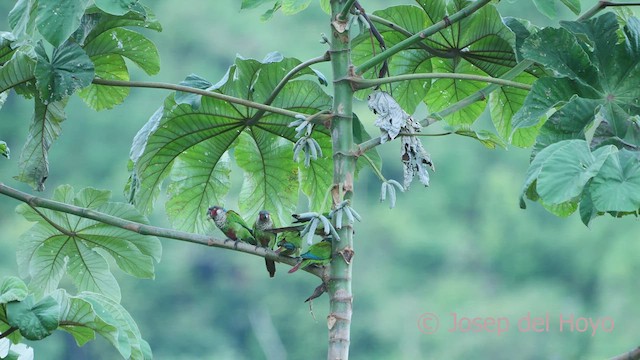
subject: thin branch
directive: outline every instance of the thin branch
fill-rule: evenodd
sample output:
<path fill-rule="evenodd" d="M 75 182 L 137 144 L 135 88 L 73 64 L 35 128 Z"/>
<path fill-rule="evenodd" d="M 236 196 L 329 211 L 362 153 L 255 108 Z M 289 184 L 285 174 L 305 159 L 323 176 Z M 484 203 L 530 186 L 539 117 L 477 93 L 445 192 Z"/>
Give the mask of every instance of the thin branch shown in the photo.
<path fill-rule="evenodd" d="M 387 47 L 384 38 L 379 31 L 368 15 L 363 7 L 362 7 L 357 0 L 354 5 L 356 9 L 360 12 L 360 14 L 366 21 L 369 26 L 370 34 L 377 40 L 380 47 L 383 52 Z M 378 73 L 379 78 L 385 77 L 389 72 L 388 62 L 389 61 L 385 60 L 382 65 Z M 375 54 L 375 47 L 374 49 L 374 56 Z"/>
<path fill-rule="evenodd" d="M 617 3 L 608 1 L 598 1 L 598 3 L 578 18 L 578 21 L 580 21 L 588 19 L 600 12 L 602 10 L 608 7 L 631 6 L 640 6 L 640 2 L 621 3 Z"/>
<path fill-rule="evenodd" d="M 299 72 L 304 69 L 309 67 L 314 64 L 322 62 L 330 61 L 330 52 L 326 51 L 324 55 L 306 61 L 301 63 L 289 71 L 280 81 L 276 86 L 267 99 L 264 103 L 264 105 L 269 106 L 275 99 L 280 92 L 289 81 L 293 77 Z M 260 109 L 252 117 L 247 123 L 247 125 L 252 125 L 256 123 L 265 114 L 266 110 Z"/>
<path fill-rule="evenodd" d="M 472 3 L 468 6 L 427 28 L 400 42 L 366 61 L 355 69 L 355 74 L 361 74 L 373 67 L 381 63 L 393 55 L 421 41 L 426 38 L 467 17 L 493 0 L 479 0 Z"/>
<path fill-rule="evenodd" d="M 278 255 L 272 250 L 229 239 L 219 239 L 209 236 L 185 232 L 164 228 L 149 225 L 127 220 L 86 208 L 79 207 L 60 202 L 34 196 L 10 187 L 0 182 L 0 193 L 25 203 L 32 207 L 45 208 L 93 220 L 137 233 L 143 235 L 148 235 L 226 249 L 250 254 L 293 266 L 297 264 L 297 259 Z M 324 270 L 316 267 L 307 267 L 305 271 L 324 279 Z"/>
<path fill-rule="evenodd" d="M 443 118 L 464 108 L 478 101 L 486 99 L 489 93 L 501 87 L 501 85 L 492 83 L 473 94 L 436 113 L 431 114 L 420 122 L 424 127 L 427 127 Z M 514 78 L 534 63 L 528 60 L 523 60 L 510 70 L 501 76 L 500 79 L 505 80 L 509 80 Z M 357 149 L 354 155 L 359 156 L 363 154 L 367 151 L 381 144 L 381 137 L 376 137 L 357 145 Z"/>
<path fill-rule="evenodd" d="M 218 99 L 256 109 L 291 117 L 298 115 L 308 116 L 305 114 L 267 105 L 219 93 L 199 89 L 191 87 L 159 82 L 125 81 L 94 78 L 92 82 L 98 85 L 135 88 L 148 88 L 161 89 L 185 92 Z"/>
<path fill-rule="evenodd" d="M 0 333 L 0 339 L 2 339 L 9 336 L 10 335 L 14 332 L 18 330 L 18 328 L 14 327 L 10 327 L 8 330 L 3 333 Z"/>
<path fill-rule="evenodd" d="M 43 219 L 49 224 L 61 233 L 69 237 L 75 237 L 75 234 L 60 226 L 56 223 L 54 222 L 50 219 L 36 207 L 29 203 L 27 203 L 34 211 L 38 215 Z"/>
<path fill-rule="evenodd" d="M 346 21 L 351 10 L 356 2 L 356 0 L 347 0 L 347 1 L 342 10 L 338 15 L 337 18 L 338 21 Z"/>
<path fill-rule="evenodd" d="M 414 35 L 413 33 L 404 28 L 399 25 L 381 17 L 374 15 L 368 15 L 372 22 L 376 22 L 385 26 L 400 33 L 408 38 Z M 453 55 L 433 48 L 423 42 L 420 42 L 416 45 L 420 46 L 424 50 L 432 54 L 432 55 L 444 58 L 449 58 L 453 56 Z"/>
<path fill-rule="evenodd" d="M 289 80 L 299 72 L 304 69 L 318 63 L 330 61 L 331 54 L 328 50 L 324 55 L 311 59 L 301 63 L 289 71 L 281 80 L 274 89 L 267 100 L 263 103 L 266 105 L 270 105 L 275 99 L 279 93 Z"/>
<path fill-rule="evenodd" d="M 398 133 L 398 136 L 403 136 L 422 137 L 435 137 L 446 136 L 451 135 L 456 133 L 454 132 L 448 131 L 450 132 L 438 133 L 431 133 L 433 134 L 425 133 L 404 133 L 402 132 Z"/>
<path fill-rule="evenodd" d="M 503 86 L 509 86 L 529 91 L 531 89 L 531 85 L 521 83 L 500 78 L 460 73 L 414 73 L 410 74 L 407 74 L 376 79 L 365 79 L 357 77 L 350 77 L 348 78 L 355 90 L 359 90 L 367 88 L 374 87 L 384 84 L 395 82 L 423 79 L 438 79 L 442 78 L 462 80 L 467 80 L 485 82 L 491 83 Z"/>
<path fill-rule="evenodd" d="M 382 182 L 386 182 L 387 180 L 384 176 L 379 168 L 377 167 L 369 156 L 365 154 L 361 154 L 361 155 L 369 164 L 374 171 L 374 172 Z"/>
<path fill-rule="evenodd" d="M 640 358 L 640 347 L 637 348 L 632 350 L 626 353 L 610 358 L 609 360 L 639 360 Z"/>

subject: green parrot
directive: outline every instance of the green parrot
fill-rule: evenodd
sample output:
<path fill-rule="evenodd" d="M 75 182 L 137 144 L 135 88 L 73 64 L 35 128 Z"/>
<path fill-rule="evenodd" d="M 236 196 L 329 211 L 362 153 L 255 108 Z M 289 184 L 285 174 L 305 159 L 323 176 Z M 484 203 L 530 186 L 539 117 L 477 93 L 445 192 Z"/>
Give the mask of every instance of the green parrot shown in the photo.
<path fill-rule="evenodd" d="M 253 234 L 255 238 L 260 245 L 269 249 L 272 249 L 275 243 L 276 238 L 276 234 L 271 232 L 265 231 L 273 228 L 274 224 L 269 212 L 265 210 L 259 211 L 258 217 L 253 226 Z M 271 260 L 265 258 L 265 264 L 270 276 L 270 277 L 274 277 L 276 271 L 275 262 Z"/>
<path fill-rule="evenodd" d="M 278 248 L 275 252 L 280 255 L 293 257 L 297 257 L 300 253 L 300 250 L 302 242 L 302 238 L 300 235 L 299 231 L 285 231 L 280 234 L 280 239 L 277 244 Z"/>
<path fill-rule="evenodd" d="M 323 265 L 327 263 L 331 260 L 332 246 L 330 237 L 325 237 L 322 241 L 317 243 L 310 246 L 306 252 L 300 255 L 300 261 L 293 267 L 289 271 L 290 274 L 296 271 L 301 268 L 304 268 L 312 264 L 319 264 Z"/>
<path fill-rule="evenodd" d="M 232 210 L 227 211 L 227 210 L 217 205 L 209 208 L 207 212 L 209 217 L 213 220 L 216 226 L 229 238 L 233 240 L 245 242 L 253 245 L 257 245 L 257 242 L 253 235 L 252 231 L 239 214 Z"/>

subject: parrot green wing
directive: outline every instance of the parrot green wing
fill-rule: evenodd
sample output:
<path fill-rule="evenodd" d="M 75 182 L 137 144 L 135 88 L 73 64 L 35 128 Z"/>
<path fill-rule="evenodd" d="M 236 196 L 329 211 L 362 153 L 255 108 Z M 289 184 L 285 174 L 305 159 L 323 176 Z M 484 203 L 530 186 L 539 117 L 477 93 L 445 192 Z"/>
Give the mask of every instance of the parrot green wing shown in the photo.
<path fill-rule="evenodd" d="M 278 244 L 277 242 L 278 248 L 276 252 L 284 256 L 298 257 L 302 243 L 302 238 L 300 235 L 299 231 L 285 231 L 280 234 Z"/>
<path fill-rule="evenodd" d="M 232 210 L 226 212 L 228 226 L 233 230 L 238 240 L 249 243 L 253 245 L 257 245 L 257 241 L 253 235 L 253 230 L 249 227 L 238 213 Z"/>
<path fill-rule="evenodd" d="M 326 240 L 321 241 L 321 242 L 311 245 L 308 250 L 300 256 L 300 261 L 293 267 L 289 270 L 289 274 L 294 272 L 301 268 L 304 268 L 310 265 L 315 264 L 323 265 L 331 261 L 331 257 L 332 249 L 331 242 Z"/>

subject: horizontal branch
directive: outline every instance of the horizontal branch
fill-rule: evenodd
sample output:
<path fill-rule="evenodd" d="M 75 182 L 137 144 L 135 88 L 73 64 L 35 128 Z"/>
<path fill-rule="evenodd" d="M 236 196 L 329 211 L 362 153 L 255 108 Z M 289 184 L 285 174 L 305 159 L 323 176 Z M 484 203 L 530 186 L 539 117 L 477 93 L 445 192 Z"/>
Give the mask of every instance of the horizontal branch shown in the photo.
<path fill-rule="evenodd" d="M 639 360 L 640 358 L 640 347 L 623 354 L 610 358 L 609 360 Z"/>
<path fill-rule="evenodd" d="M 309 114 L 305 114 L 255 102 L 219 93 L 204 90 L 186 86 L 167 83 L 157 82 L 127 81 L 99 79 L 101 78 L 94 78 L 92 82 L 97 85 L 134 88 L 148 88 L 169 90 L 185 92 L 218 99 L 252 108 L 295 118 L 298 115 L 306 116 Z"/>
<path fill-rule="evenodd" d="M 587 11 L 577 19 L 580 20 L 585 20 L 592 17 L 602 10 L 608 7 L 634 6 L 640 6 L 640 2 L 618 3 L 609 1 L 605 1 L 599 0 L 596 5 Z"/>
<path fill-rule="evenodd" d="M 454 113 L 476 102 L 487 98 L 491 92 L 500 88 L 501 84 L 492 83 L 480 90 L 438 112 L 430 114 L 427 118 L 420 121 L 420 124 L 426 127 L 453 113 Z M 529 60 L 523 60 L 514 67 L 502 75 L 499 79 L 506 80 L 511 80 L 523 72 L 534 63 Z M 381 144 L 381 137 L 376 137 L 357 145 L 355 155 L 358 156 L 375 147 Z"/>
<path fill-rule="evenodd" d="M 371 21 L 378 23 L 398 32 L 408 38 L 415 34 L 393 22 L 378 16 L 371 14 L 367 14 Z M 435 56 L 444 58 L 448 58 L 452 57 L 452 55 L 440 50 L 435 49 L 431 47 L 424 42 L 418 42 L 417 45 L 424 50 Z"/>
<path fill-rule="evenodd" d="M 456 73 L 415 73 L 413 74 L 407 74 L 376 79 L 365 79 L 357 77 L 352 77 L 348 78 L 355 90 L 359 90 L 389 83 L 404 81 L 424 79 L 439 79 L 443 78 L 461 80 L 467 80 L 491 83 L 503 86 L 508 86 L 530 91 L 532 86 L 530 85 L 504 79 L 470 74 Z"/>
<path fill-rule="evenodd" d="M 371 68 L 381 63 L 389 58 L 393 55 L 413 45 L 422 41 L 426 38 L 467 17 L 479 9 L 491 2 L 493 0 L 479 0 L 472 3 L 468 6 L 451 15 L 406 39 L 389 48 L 368 60 L 363 63 L 355 69 L 355 74 L 362 74 Z"/>
<path fill-rule="evenodd" d="M 327 50 L 323 55 L 303 62 L 299 64 L 289 71 L 280 81 L 272 91 L 268 98 L 263 104 L 267 106 L 270 106 L 284 87 L 296 74 L 305 69 L 315 64 L 328 61 L 330 60 L 330 54 Z M 255 113 L 252 117 L 252 119 L 246 124 L 251 125 L 259 120 L 264 114 L 266 110 L 261 109 Z"/>
<path fill-rule="evenodd" d="M 170 239 L 198 244 L 213 247 L 242 252 L 293 266 L 297 264 L 297 259 L 279 255 L 269 249 L 235 241 L 230 239 L 219 239 L 209 236 L 185 232 L 164 228 L 149 225 L 127 220 L 100 212 L 93 210 L 35 196 L 31 195 L 10 187 L 0 182 L 0 194 L 10 197 L 25 203 L 34 208 L 44 208 L 93 220 L 143 235 L 155 236 Z M 308 267 L 304 270 L 323 279 L 324 270 L 317 267 Z"/>

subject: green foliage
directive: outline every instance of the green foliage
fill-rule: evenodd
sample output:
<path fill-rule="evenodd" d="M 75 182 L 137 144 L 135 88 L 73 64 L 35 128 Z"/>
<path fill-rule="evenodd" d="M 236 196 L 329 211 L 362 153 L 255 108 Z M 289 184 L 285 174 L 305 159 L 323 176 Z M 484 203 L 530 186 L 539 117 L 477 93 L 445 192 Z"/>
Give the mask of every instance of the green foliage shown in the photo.
<path fill-rule="evenodd" d="M 14 33 L 3 33 L 0 43 L 0 59 L 3 63 L 0 69 L 0 92 L 13 88 L 20 94 L 27 98 L 35 97 L 35 113 L 28 140 L 23 149 L 20 159 L 22 171 L 16 178 L 29 184 L 37 190 L 44 191 L 44 183 L 48 176 L 48 151 L 61 132 L 60 124 L 65 118 L 64 109 L 70 96 L 80 89 L 80 95 L 88 105 L 97 110 L 110 108 L 122 102 L 129 92 L 127 88 L 107 88 L 91 84 L 95 76 L 110 80 L 129 80 L 129 74 L 124 59 L 130 59 L 150 75 L 159 72 L 159 61 L 156 46 L 142 35 L 122 27 L 139 27 L 160 30 L 160 25 L 146 8 L 135 4 L 132 11 L 120 16 L 107 14 L 94 7 L 87 8 L 87 0 L 77 0 L 60 5 L 57 1 L 42 1 L 36 2 L 18 1 L 8 17 Z M 36 42 L 38 32 L 54 46 L 50 54 L 42 41 Z"/>
<path fill-rule="evenodd" d="M 270 9 L 265 12 L 261 17 L 262 22 L 268 20 L 280 9 L 284 15 L 294 15 L 306 9 L 311 4 L 312 0 L 242 0 L 241 9 L 250 9 L 258 7 L 264 4 L 272 4 Z M 320 4 L 325 12 L 329 12 L 329 0 L 320 0 Z"/>
<path fill-rule="evenodd" d="M 8 159 L 10 158 L 10 150 L 5 141 L 0 141 L 0 155 L 1 155 Z"/>
<path fill-rule="evenodd" d="M 552 205 L 569 201 L 582 206 L 581 213 L 586 224 L 597 214 L 607 212 L 617 216 L 629 213 L 637 213 L 638 207 L 633 197 L 621 199 L 619 190 L 640 191 L 633 178 L 640 148 L 638 120 L 640 116 L 638 76 L 640 53 L 637 44 L 640 38 L 640 21 L 632 17 L 622 30 L 614 13 L 609 13 L 585 22 L 562 22 L 563 28 L 541 30 L 527 39 L 522 46 L 522 55 L 544 65 L 553 72 L 553 77 L 544 77 L 538 80 L 525 100 L 525 104 L 514 117 L 514 128 L 541 127 L 534 146 L 533 159 L 523 193 L 531 199 Z M 580 172 L 582 179 L 572 185 L 572 190 L 563 195 L 550 188 L 541 187 L 541 177 L 570 180 Z M 574 154 L 565 154 L 552 162 L 553 166 L 538 174 L 539 168 L 549 154 L 545 149 L 580 144 L 580 151 L 576 148 L 568 150 Z M 592 156 L 597 153 L 603 154 L 594 164 Z M 616 196 L 603 202 L 602 194 Z M 621 180 L 622 173 L 629 175 L 631 179 Z M 550 109 L 554 111 L 544 123 Z M 593 202 L 594 190 L 598 201 Z M 622 164 L 616 164 L 621 159 L 625 159 Z M 586 183 L 593 177 L 594 183 Z M 572 139 L 581 139 L 579 143 Z M 617 149 L 625 150 L 619 153 Z"/>
<path fill-rule="evenodd" d="M 536 7 L 541 13 L 550 18 L 557 18 L 557 9 L 556 4 L 559 0 L 533 0 Z M 581 5 L 580 0 L 560 0 L 565 6 L 575 14 L 579 15 L 581 11 Z"/>
<path fill-rule="evenodd" d="M 161 253 L 160 243 L 156 238 L 137 234 L 96 221 L 48 210 L 36 210 L 24 204 L 18 207 L 17 211 L 27 219 L 37 223 L 24 235 L 18 251 L 18 263 L 31 276 L 30 289 L 37 295 L 41 296 L 57 289 L 60 281 L 65 274 L 69 276 L 78 290 L 98 292 L 116 300 L 120 300 L 120 289 L 115 279 L 109 270 L 107 259 L 113 259 L 120 269 L 131 275 L 142 278 L 154 278 L 153 260 L 159 261 Z M 110 192 L 86 188 L 76 194 L 71 186 L 61 186 L 55 190 L 53 198 L 58 201 L 96 210 L 115 217 L 143 223 L 147 222 L 131 205 L 109 202 Z"/>
<path fill-rule="evenodd" d="M 53 295 L 59 304 L 60 312 L 60 329 L 72 334 L 79 346 L 95 337 L 96 332 L 109 341 L 120 353 L 124 359 L 152 359 L 150 347 L 147 342 L 141 338 L 140 331 L 128 312 L 119 303 L 108 297 L 100 294 L 88 292 L 82 292 L 75 296 L 70 296 L 63 290 L 58 290 Z"/>
<path fill-rule="evenodd" d="M 59 309 L 55 300 L 50 296 L 45 297 L 36 303 L 34 297 L 31 295 L 20 301 L 14 302 L 10 302 L 6 305 L 7 321 L 9 325 L 20 330 L 21 335 L 28 340 L 40 340 L 50 335 L 58 326 Z"/>
<path fill-rule="evenodd" d="M 75 296 L 69 295 L 65 290 L 59 289 L 36 301 L 36 295 L 29 293 L 27 286 L 20 279 L 13 277 L 4 277 L 0 283 L 0 331 L 4 332 L 13 329 L 18 330 L 6 339 L 0 339 L 0 355 L 4 359 L 10 350 L 17 352 L 25 351 L 19 342 L 23 338 L 29 340 L 40 340 L 50 335 L 56 330 L 63 330 L 71 334 L 80 346 L 95 338 L 95 333 L 99 334 L 109 341 L 120 353 L 124 359 L 151 359 L 151 352 L 148 344 L 141 338 L 139 330 L 126 310 L 118 303 L 112 299 L 100 294 L 88 292 L 82 292 Z M 7 353 L 1 352 L 6 347 Z M 16 345 L 12 345 L 9 339 Z"/>
<path fill-rule="evenodd" d="M 440 73 L 445 76 L 431 81 L 416 80 L 395 82 L 387 89 L 408 114 L 427 104 L 430 121 L 445 120 L 448 133 L 474 138 L 489 148 L 514 146 L 535 148 L 521 197 L 536 200 L 559 217 L 578 211 L 585 225 L 604 212 L 616 216 L 638 213 L 640 206 L 640 110 L 639 97 L 640 22 L 635 18 L 618 19 L 612 13 L 582 22 L 562 22 L 562 29 L 539 29 L 524 20 L 501 17 L 494 5 L 487 5 L 389 58 L 390 75 Z M 321 86 L 329 83 L 322 74 L 306 66 L 293 75 L 292 71 L 302 62 L 272 52 L 262 61 L 238 57 L 222 80 L 215 84 L 197 75 L 189 75 L 180 85 L 204 91 L 197 94 L 188 91 L 172 93 L 137 134 L 131 150 L 131 201 L 144 213 L 150 212 L 164 182 L 168 182 L 165 209 L 174 228 L 206 234 L 212 229 L 204 210 L 210 205 L 223 203 L 232 186 L 232 158 L 244 177 L 238 198 L 242 218 L 253 219 L 259 210 L 269 210 L 277 223 L 286 223 L 300 202 L 298 193 L 306 194 L 309 211 L 323 213 L 339 200 L 330 197 L 334 174 L 343 175 L 344 169 L 334 169 L 331 146 L 339 143 L 341 156 L 372 140 L 355 113 L 351 129 L 355 143 L 340 143 L 337 132 L 328 133 L 329 123 L 342 120 L 330 114 L 332 99 Z M 0 107 L 11 89 L 25 98 L 34 98 L 35 112 L 20 159 L 18 179 L 41 191 L 49 174 L 49 149 L 61 133 L 67 102 L 74 92 L 93 110 L 111 109 L 124 101 L 130 90 L 125 86 L 96 85 L 96 78 L 126 85 L 131 76 L 126 62 L 132 62 L 150 76 L 159 72 L 158 49 L 147 37 L 131 28 L 162 30 L 152 13 L 136 0 L 95 0 L 95 7 L 88 1 L 19 0 L 8 15 L 12 33 L 0 33 Z M 0 341 L 0 358 L 15 358 L 29 351 L 15 342 L 45 338 L 58 329 L 70 333 L 80 347 L 100 334 L 125 358 L 150 359 L 151 351 L 131 316 L 120 303 L 120 286 L 110 268 L 111 264 L 138 278 L 153 278 L 161 250 L 159 240 L 97 221 L 35 206 L 20 205 L 17 212 L 36 224 L 22 236 L 17 256 L 24 274 L 31 278 L 28 286 L 19 278 L 7 277 L 0 282 L 0 332 L 14 332 Z M 387 49 L 478 2 L 418 0 L 418 6 L 395 6 L 373 13 L 372 20 L 385 39 Z M 129 204 L 109 202 L 110 192 L 87 188 L 77 193 L 68 185 L 56 188 L 52 199 L 84 209 L 87 218 L 100 213 L 112 219 L 146 224 L 148 220 Z M 377 227 L 383 237 L 404 239 L 401 243 L 385 242 L 390 247 L 410 247 L 416 263 L 435 273 L 447 254 L 435 251 L 424 254 L 405 230 L 429 217 L 421 203 L 417 211 L 407 212 L 397 224 L 407 223 L 396 231 Z M 353 60 L 357 65 L 370 60 L 385 47 L 375 44 L 360 12 L 346 25 L 354 39 Z M 270 18 L 280 9 L 286 16 L 307 9 L 312 0 L 242 0 L 242 9 L 271 6 L 262 18 Z M 470 238 L 476 235 L 478 213 L 463 206 L 474 197 L 455 193 L 436 209 L 456 213 L 468 213 L 472 229 L 446 229 Z M 383 194 L 394 206 L 397 183 L 382 176 L 380 155 L 371 148 L 356 163 L 356 171 L 370 164 L 383 183 Z M 496 245 L 502 252 L 485 262 L 505 263 L 524 274 L 537 271 L 536 264 Z M 446 74 L 482 75 L 533 85 L 531 90 L 448 78 Z M 284 234 L 280 237 L 281 255 L 297 255 L 300 251 L 300 234 Z M 360 217 L 344 201 L 334 209 L 336 228 L 340 230 L 344 217 L 350 224 Z M 211 268 L 228 265 L 227 259 L 193 264 L 189 257 L 182 266 L 206 273 L 223 273 Z M 313 249 L 302 255 L 302 268 L 311 262 L 328 263 L 332 247 L 322 242 L 323 252 L 315 255 Z M 293 118 L 311 123 L 314 114 L 322 116 L 301 140 L 292 125 Z M 556 16 L 556 0 L 535 0 L 535 6 L 548 16 Z M 304 141 L 308 161 L 298 162 L 292 145 Z M 561 0 L 573 13 L 580 13 L 579 0 Z M 69 295 L 62 280 L 66 274 L 78 292 Z M 377 79 L 382 62 L 363 76 Z M 593 291 L 588 281 L 580 281 L 577 290 Z M 480 118 L 483 113 L 490 115 L 495 132 Z M 7 143 L 1 141 L 0 154 L 9 158 Z M 308 224 L 310 239 L 321 220 Z M 257 110 L 256 104 L 271 106 L 281 111 Z M 347 79 L 332 79 L 335 87 L 346 85 Z M 328 12 L 330 1 L 320 0 L 321 7 Z M 401 253 L 385 249 L 387 259 Z M 467 173 L 451 178 L 453 182 L 469 177 Z M 489 170 L 482 180 L 493 181 Z M 477 253 L 477 243 L 468 252 Z"/>
<path fill-rule="evenodd" d="M 255 218 L 259 210 L 268 210 L 277 223 L 285 223 L 296 205 L 300 180 L 298 175 L 300 165 L 293 161 L 292 145 L 296 140 L 294 130 L 288 126 L 292 118 L 269 112 L 257 119 L 258 110 L 209 97 L 197 97 L 178 94 L 166 99 L 163 114 L 153 115 L 145 131 L 134 142 L 133 149 L 144 149 L 139 158 L 133 159 L 136 164 L 135 173 L 141 184 L 135 194 L 136 206 L 145 212 L 149 211 L 164 179 L 172 173 L 168 213 L 175 225 L 182 229 L 204 232 L 207 228 L 205 209 L 210 205 L 221 204 L 229 185 L 217 186 L 217 182 L 228 184 L 229 174 L 225 160 L 219 165 L 226 152 L 233 149 L 236 162 L 245 172 L 245 180 L 240 194 L 243 217 Z M 273 53 L 262 61 L 238 58 L 221 81 L 207 88 L 211 91 L 255 102 L 264 102 L 272 96 L 274 90 L 283 77 L 301 61 Z M 273 106 L 312 115 L 329 108 L 331 100 L 315 81 L 297 79 L 287 83 L 272 101 Z M 305 173 L 326 178 L 315 181 L 316 188 L 310 188 L 309 182 L 305 182 L 305 193 L 310 194 L 311 207 L 319 207 L 320 195 L 326 193 L 327 188 L 318 188 L 327 184 L 332 173 L 315 171 Z M 186 84 L 206 87 L 210 83 L 193 75 L 185 80 Z M 307 69 L 296 74 L 294 78 L 307 74 L 315 74 Z M 327 135 L 314 132 L 313 137 L 320 140 Z M 181 166 L 171 170 L 177 160 Z M 176 175 L 180 183 L 174 186 Z M 328 151 L 322 161 L 326 164 Z M 179 211 L 175 204 L 183 205 Z"/>
<path fill-rule="evenodd" d="M 85 25 L 77 35 L 82 38 L 84 49 L 94 65 L 96 77 L 108 80 L 118 80 L 125 81 L 129 80 L 129 71 L 124 59 L 128 59 L 150 75 L 157 74 L 160 68 L 158 51 L 155 45 L 143 35 L 137 32 L 124 28 L 124 26 L 133 26 L 160 31 L 162 27 L 148 9 L 144 8 L 136 12 L 129 12 L 121 16 L 113 16 L 96 12 L 85 16 Z M 92 84 L 80 91 L 79 96 L 92 108 L 96 110 L 109 109 L 121 103 L 129 93 L 129 87 L 108 87 Z"/>
<path fill-rule="evenodd" d="M 514 50 L 518 38 L 507 25 L 493 6 L 486 6 L 479 11 L 427 38 L 421 42 L 394 55 L 389 62 L 390 75 L 437 72 L 441 73 L 456 73 L 500 77 L 516 64 L 516 54 Z M 460 10 L 468 2 L 418 1 L 420 7 L 407 5 L 395 6 L 372 13 L 394 25 L 373 19 L 388 48 L 433 25 L 444 17 Z M 444 78 L 431 81 L 417 80 L 398 82 L 391 86 L 390 90 L 404 110 L 411 114 L 422 101 L 426 104 L 430 112 L 435 113 L 447 109 L 454 104 L 475 94 L 483 88 L 482 83 Z M 489 95 L 489 107 L 495 128 L 501 137 L 516 146 L 525 147 L 532 145 L 535 135 L 530 131 L 520 131 L 513 136 L 511 121 L 513 115 L 523 104 L 527 91 L 503 86 Z M 478 100 L 443 118 L 451 125 L 466 127 L 476 122 L 486 107 L 486 103 Z M 356 64 L 362 63 L 379 51 L 371 42 L 370 34 L 366 33 L 354 39 L 353 59 Z M 528 73 L 522 73 L 514 79 L 520 83 L 531 84 L 536 78 Z M 369 70 L 364 77 L 377 77 L 377 71 Z"/>
<path fill-rule="evenodd" d="M 29 136 L 22 150 L 19 162 L 22 170 L 22 172 L 14 178 L 30 185 L 40 191 L 44 190 L 44 183 L 48 176 L 49 171 L 48 152 L 51 145 L 59 136 L 61 132 L 61 124 L 66 118 L 64 111 L 66 100 L 53 102 L 46 104 L 36 99 L 35 102 L 35 112 L 29 130 Z"/>
<path fill-rule="evenodd" d="M 60 46 L 79 26 L 86 7 L 88 2 L 87 0 L 76 0 L 61 2 L 54 0 L 40 0 L 32 3 L 37 3 L 35 20 L 36 26 L 41 35 L 50 43 L 56 47 Z M 33 18 L 33 13 L 28 15 Z"/>

